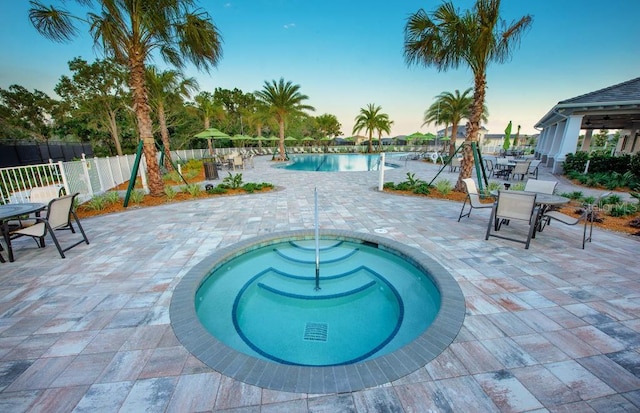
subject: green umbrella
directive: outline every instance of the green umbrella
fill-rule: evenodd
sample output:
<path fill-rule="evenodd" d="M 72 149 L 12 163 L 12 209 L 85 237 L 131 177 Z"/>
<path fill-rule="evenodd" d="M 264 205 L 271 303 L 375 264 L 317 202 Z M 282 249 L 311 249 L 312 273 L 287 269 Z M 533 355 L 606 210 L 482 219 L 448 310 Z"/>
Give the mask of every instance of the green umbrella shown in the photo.
<path fill-rule="evenodd" d="M 199 138 L 207 138 L 209 147 L 210 154 L 213 155 L 213 150 L 214 150 L 212 145 L 211 138 L 216 139 L 228 139 L 230 136 L 226 134 L 215 128 L 208 128 L 203 131 L 193 136 Z"/>
<path fill-rule="evenodd" d="M 510 120 L 505 130 L 505 139 L 503 145 L 503 149 L 507 150 L 510 146 L 510 138 L 512 126 L 512 122 Z"/>
<path fill-rule="evenodd" d="M 284 140 L 288 142 L 295 141 L 297 141 L 297 139 L 291 136 L 286 136 Z"/>
<path fill-rule="evenodd" d="M 427 141 L 435 140 L 437 136 L 432 133 L 426 133 L 425 135 L 424 133 L 423 139 Z"/>
<path fill-rule="evenodd" d="M 198 138 L 229 138 L 229 135 L 226 134 L 215 128 L 209 128 L 195 135 L 194 136 Z"/>

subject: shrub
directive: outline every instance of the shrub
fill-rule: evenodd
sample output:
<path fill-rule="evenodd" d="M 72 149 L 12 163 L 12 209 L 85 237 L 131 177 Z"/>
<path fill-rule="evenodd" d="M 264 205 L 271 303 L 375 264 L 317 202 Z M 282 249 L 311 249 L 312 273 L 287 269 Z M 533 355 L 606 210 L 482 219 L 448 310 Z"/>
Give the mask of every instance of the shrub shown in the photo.
<path fill-rule="evenodd" d="M 386 182 L 383 184 L 383 188 L 385 189 L 389 189 L 391 190 L 395 189 L 395 183 L 393 182 Z"/>
<path fill-rule="evenodd" d="M 234 189 L 240 188 L 243 184 L 242 178 L 242 174 L 240 173 L 234 175 L 230 172 L 229 171 L 227 178 L 226 176 L 223 180 L 223 184 L 227 185 L 229 188 Z"/>
<path fill-rule="evenodd" d="M 430 193 L 430 189 L 429 185 L 425 182 L 423 182 L 423 183 L 414 187 L 413 192 L 414 193 L 416 194 L 427 195 Z"/>
<path fill-rule="evenodd" d="M 103 194 L 103 195 L 108 203 L 111 204 L 118 203 L 120 200 L 121 199 L 118 193 L 114 191 L 109 191 Z"/>
<path fill-rule="evenodd" d="M 257 190 L 261 189 L 259 184 L 253 183 L 247 183 L 242 186 L 242 187 L 246 192 L 251 193 L 255 192 Z"/>
<path fill-rule="evenodd" d="M 626 203 L 617 203 L 612 205 L 609 211 L 609 215 L 616 217 L 621 217 L 635 214 L 638 210 L 635 205 Z"/>
<path fill-rule="evenodd" d="M 602 199 L 602 203 L 605 204 L 615 204 L 622 203 L 622 199 L 621 196 L 614 194 L 612 194 L 607 197 Z"/>
<path fill-rule="evenodd" d="M 630 172 L 634 175 L 637 180 L 640 180 L 640 152 L 638 152 L 635 154 L 630 158 L 629 167 Z"/>
<path fill-rule="evenodd" d="M 525 183 L 523 183 L 519 182 L 519 183 L 512 184 L 511 189 L 512 190 L 520 191 L 524 191 L 525 185 Z"/>
<path fill-rule="evenodd" d="M 175 198 L 177 194 L 177 191 L 171 186 L 166 186 L 164 190 L 164 192 L 168 199 L 171 200 Z"/>
<path fill-rule="evenodd" d="M 194 198 L 198 196 L 202 191 L 202 189 L 199 184 L 189 184 L 182 187 L 183 191 L 188 193 Z"/>
<path fill-rule="evenodd" d="M 174 170 L 170 172 L 163 175 L 163 181 L 166 182 L 181 182 L 182 180 L 178 172 Z"/>
<path fill-rule="evenodd" d="M 222 184 L 220 184 L 214 187 L 208 188 L 207 187 L 207 192 L 211 194 L 223 194 L 227 192 L 228 192 L 228 188 L 224 185 Z"/>
<path fill-rule="evenodd" d="M 437 181 L 435 185 L 437 189 L 441 194 L 445 195 L 449 194 L 452 190 L 453 188 L 449 180 L 445 179 L 440 179 L 442 180 Z"/>
<path fill-rule="evenodd" d="M 581 173 L 583 172 L 586 164 L 589 159 L 589 154 L 586 152 L 578 152 L 574 154 L 567 154 L 563 166 L 565 173 L 572 172 L 572 171 L 576 172 Z"/>
<path fill-rule="evenodd" d="M 566 193 L 562 193 L 561 196 L 568 198 L 572 200 L 579 200 L 584 196 L 582 191 L 574 191 L 572 192 Z"/>
<path fill-rule="evenodd" d="M 137 204 L 141 202 L 144 198 L 145 195 L 143 191 L 139 190 L 135 190 L 130 193 L 130 195 L 129 200 L 133 203 Z"/>
<path fill-rule="evenodd" d="M 104 210 L 109 204 L 108 199 L 103 195 L 99 195 L 92 198 L 86 203 L 86 207 L 91 210 L 95 210 L 97 211 Z"/>

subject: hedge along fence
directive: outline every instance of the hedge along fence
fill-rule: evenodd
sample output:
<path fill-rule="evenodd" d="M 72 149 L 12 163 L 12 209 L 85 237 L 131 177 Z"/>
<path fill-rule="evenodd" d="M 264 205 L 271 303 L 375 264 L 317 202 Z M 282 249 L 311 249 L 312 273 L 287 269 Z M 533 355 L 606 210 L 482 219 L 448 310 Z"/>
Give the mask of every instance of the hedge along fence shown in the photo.
<path fill-rule="evenodd" d="M 563 166 L 565 173 L 574 172 L 583 173 L 588 160 L 589 166 L 588 173 L 608 173 L 615 172 L 621 174 L 631 171 L 636 177 L 640 179 L 640 152 L 633 155 L 626 154 L 618 156 L 613 156 L 605 154 L 581 152 L 574 154 L 567 154 L 565 162 Z"/>

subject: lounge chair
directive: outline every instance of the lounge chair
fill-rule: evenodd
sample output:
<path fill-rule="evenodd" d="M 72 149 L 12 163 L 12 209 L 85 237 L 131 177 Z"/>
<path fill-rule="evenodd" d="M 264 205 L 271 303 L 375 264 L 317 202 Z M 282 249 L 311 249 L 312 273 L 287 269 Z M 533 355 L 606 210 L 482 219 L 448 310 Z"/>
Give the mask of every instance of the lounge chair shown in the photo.
<path fill-rule="evenodd" d="M 541 160 L 532 160 L 529 166 L 528 175 L 533 177 L 538 180 L 538 169 L 541 162 Z"/>
<path fill-rule="evenodd" d="M 57 248 L 61 258 L 65 258 L 64 252 L 84 242 L 89 245 L 89 241 L 73 208 L 75 199 L 80 193 L 61 197 L 51 200 L 48 205 L 46 218 L 36 217 L 36 223 L 33 225 L 17 229 L 10 232 L 11 240 L 23 236 L 30 236 L 37 242 L 39 247 L 45 247 L 45 236 L 49 234 Z M 82 239 L 63 249 L 62 248 L 55 234 L 55 230 L 69 229 L 72 233 L 76 233 L 71 221 L 72 216 L 75 221 L 82 235 Z"/>
<path fill-rule="evenodd" d="M 459 222 L 462 217 L 470 217 L 471 212 L 473 208 L 483 209 L 492 208 L 494 204 L 488 203 L 481 203 L 475 181 L 471 178 L 467 178 L 462 180 L 466 189 L 467 195 L 461 209 L 458 221 Z M 466 205 L 467 201 L 469 201 L 470 209 L 466 214 L 463 213 Z"/>
<path fill-rule="evenodd" d="M 584 205 L 583 211 L 579 217 L 570 216 L 554 210 L 549 211 L 543 214 L 542 219 L 553 220 L 561 222 L 567 225 L 575 225 L 584 221 L 584 225 L 582 237 L 582 249 L 586 248 L 584 243 L 592 241 L 592 233 L 594 217 L 594 209 L 600 202 L 604 198 L 610 195 L 610 191 L 599 196 L 593 203 Z M 589 234 L 587 238 L 587 226 L 589 226 Z"/>
<path fill-rule="evenodd" d="M 486 230 L 485 240 L 492 236 L 525 244 L 525 249 L 528 249 L 537 225 L 536 219 L 538 215 L 538 209 L 536 206 L 536 194 L 528 193 L 517 191 L 499 191 L 497 200 L 492 209 L 491 216 Z M 492 227 L 494 232 L 498 232 L 503 224 L 508 225 L 513 221 L 527 222 L 528 226 L 528 232 L 526 240 L 519 239 L 491 233 Z"/>

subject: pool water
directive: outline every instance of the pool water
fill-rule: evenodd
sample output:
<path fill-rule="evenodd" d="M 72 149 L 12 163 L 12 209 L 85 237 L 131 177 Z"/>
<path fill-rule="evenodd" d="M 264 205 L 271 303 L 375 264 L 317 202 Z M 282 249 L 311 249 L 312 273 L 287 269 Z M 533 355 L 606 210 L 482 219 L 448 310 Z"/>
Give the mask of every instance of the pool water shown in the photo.
<path fill-rule="evenodd" d="M 303 155 L 289 155 L 290 162 L 279 167 L 290 170 L 305 171 L 343 172 L 348 171 L 370 171 L 379 170 L 380 155 L 348 154 L 322 154 L 318 155 L 308 154 Z M 389 162 L 385 162 L 384 169 L 392 169 L 399 166 Z"/>
<path fill-rule="evenodd" d="M 306 366 L 332 366 L 349 364 L 378 357 L 398 349 L 413 340 L 428 328 L 438 313 L 441 299 L 439 292 L 429 277 L 405 260 L 374 244 L 328 239 L 320 239 L 320 290 L 315 290 L 315 241 L 306 239 L 274 243 L 253 249 L 222 264 L 209 275 L 198 289 L 195 296 L 196 314 L 206 330 L 223 343 L 247 355 L 284 364 Z"/>

